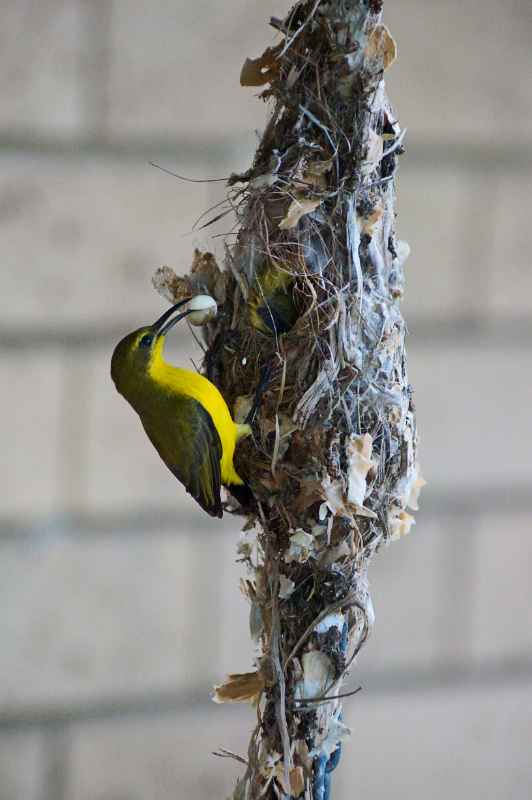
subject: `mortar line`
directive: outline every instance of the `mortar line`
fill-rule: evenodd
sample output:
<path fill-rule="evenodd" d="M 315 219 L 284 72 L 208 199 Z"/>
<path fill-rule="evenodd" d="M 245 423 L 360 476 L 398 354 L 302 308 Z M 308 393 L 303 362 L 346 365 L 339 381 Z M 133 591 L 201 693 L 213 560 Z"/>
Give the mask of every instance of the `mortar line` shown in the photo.
<path fill-rule="evenodd" d="M 66 800 L 68 793 L 69 742 L 69 735 L 68 726 L 60 722 L 49 724 L 43 732 L 44 740 L 43 744 L 45 757 L 44 777 L 39 794 L 41 800 Z"/>
<path fill-rule="evenodd" d="M 177 153 L 184 161 L 193 158 L 209 159 L 215 157 L 217 153 L 224 157 L 233 156 L 242 150 L 252 152 L 252 143 L 249 136 L 221 135 L 165 135 L 157 131 L 147 136 L 110 136 L 99 133 L 68 138 L 60 134 L 55 135 L 37 134 L 30 129 L 11 127 L 0 131 L 0 151 L 2 155 L 23 154 L 44 158 L 51 156 L 67 159 L 83 156 L 95 156 L 114 159 L 165 158 L 175 161 Z M 505 173 L 512 171 L 522 174 L 532 169 L 532 154 L 525 139 L 522 143 L 501 141 L 496 143 L 469 142 L 458 139 L 435 141 L 431 138 L 429 144 L 425 139 L 408 136 L 407 141 L 407 152 L 402 163 L 408 165 L 409 170 L 430 168 L 431 172 L 457 167 L 473 172 L 480 170 Z"/>
<path fill-rule="evenodd" d="M 190 536 L 189 531 L 194 531 L 193 536 L 202 536 L 223 535 L 230 527 L 219 529 L 219 523 L 203 518 L 191 509 L 183 509 L 178 506 L 165 507 L 142 505 L 135 508 L 116 512 L 103 511 L 62 513 L 53 515 L 30 517 L 0 517 L 0 541 L 27 542 L 58 538 L 74 540 L 94 537 L 135 536 L 145 536 L 147 532 L 173 533 L 177 536 Z M 528 515 L 532 513 L 532 497 L 529 485 L 525 482 L 519 486 L 512 483 L 505 486 L 489 486 L 476 490 L 469 487 L 463 490 L 453 487 L 438 490 L 429 488 L 423 497 L 423 503 L 417 517 L 418 528 L 431 519 L 442 520 L 467 519 L 469 523 L 477 517 L 485 515 Z"/>
<path fill-rule="evenodd" d="M 529 317 L 501 318 L 494 321 L 487 316 L 470 313 L 440 320 L 427 318 L 419 315 L 410 315 L 408 326 L 410 348 L 422 348 L 438 346 L 474 346 L 485 350 L 496 347 L 528 350 L 532 342 L 532 322 Z M 68 324 L 61 326 L 50 324 L 38 324 L 30 326 L 0 326 L 0 353 L 30 349 L 94 350 L 100 348 L 111 349 L 114 343 L 123 336 L 124 332 L 138 326 L 138 320 L 125 320 L 123 324 L 96 321 L 90 325 Z"/>
<path fill-rule="evenodd" d="M 31 729 L 52 730 L 66 730 L 65 726 L 104 722 L 125 722 L 133 718 L 154 718 L 164 716 L 176 717 L 189 711 L 212 714 L 213 708 L 207 684 L 184 691 L 172 690 L 165 692 L 146 691 L 142 693 L 94 699 L 90 701 L 51 706 L 30 706 L 0 712 L 0 735 Z M 440 663 L 437 668 L 418 668 L 410 666 L 398 669 L 391 666 L 386 670 L 365 675 L 363 669 L 353 671 L 352 681 L 363 686 L 363 697 L 371 697 L 372 701 L 380 697 L 443 691 L 480 691 L 532 685 L 532 659 L 520 657 L 504 658 L 500 660 L 475 664 Z"/>
<path fill-rule="evenodd" d="M 84 31 L 86 46 L 89 56 L 88 71 L 88 79 L 80 82 L 84 93 L 85 129 L 92 132 L 90 138 L 103 143 L 107 141 L 109 117 L 109 87 L 111 63 L 111 31 L 113 4 L 110 0 L 80 0 L 85 20 Z"/>

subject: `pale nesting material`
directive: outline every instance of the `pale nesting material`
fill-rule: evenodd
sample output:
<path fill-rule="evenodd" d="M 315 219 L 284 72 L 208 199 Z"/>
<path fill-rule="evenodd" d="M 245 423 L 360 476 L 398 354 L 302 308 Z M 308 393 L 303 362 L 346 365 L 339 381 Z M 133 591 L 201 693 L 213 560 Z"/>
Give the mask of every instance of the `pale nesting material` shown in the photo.
<path fill-rule="evenodd" d="M 278 176 L 271 173 L 260 175 L 253 179 L 249 183 L 249 189 L 254 190 L 261 189 L 271 187 L 275 184 L 278 179 Z"/>
<path fill-rule="evenodd" d="M 188 311 L 192 313 L 187 314 L 187 319 L 193 326 L 200 326 L 212 320 L 217 315 L 217 304 L 213 297 L 209 295 L 197 295 L 191 299 L 188 305 Z"/>
<path fill-rule="evenodd" d="M 388 513 L 388 526 L 390 533 L 390 541 L 396 541 L 409 533 L 411 528 L 415 523 L 414 517 L 405 511 L 394 506 Z"/>
<path fill-rule="evenodd" d="M 376 518 L 376 514 L 359 503 L 351 503 L 345 495 L 343 482 L 337 480 L 333 481 L 327 473 L 321 483 L 325 502 L 331 513 L 335 516 L 341 516 L 349 518 L 355 515 L 362 516 L 368 518 Z"/>
<path fill-rule="evenodd" d="M 350 437 L 346 448 L 348 463 L 347 475 L 348 487 L 347 497 L 349 502 L 358 505 L 362 506 L 364 502 L 367 487 L 366 482 L 368 472 L 372 465 L 371 461 L 373 442 L 372 437 L 367 433 L 363 435 L 354 435 Z"/>
<path fill-rule="evenodd" d="M 416 463 L 398 483 L 396 491 L 396 496 L 402 509 L 408 507 L 413 510 L 418 510 L 418 502 L 421 489 L 427 484 L 422 476 L 419 465 Z M 409 447 L 409 452 L 411 451 L 411 447 Z"/>
<path fill-rule="evenodd" d="M 320 513 L 322 513 L 323 506 L 324 504 L 334 516 L 345 511 L 345 506 L 343 486 L 340 481 L 333 481 L 327 473 L 322 481 L 321 485 L 323 490 L 325 503 L 320 507 Z"/>
<path fill-rule="evenodd" d="M 396 253 L 396 257 L 393 262 L 394 267 L 398 268 L 404 266 L 410 255 L 411 249 L 407 241 L 401 240 L 397 240 L 395 247 Z"/>
<path fill-rule="evenodd" d="M 366 158 L 366 172 L 368 167 L 374 170 L 376 164 L 380 162 L 383 156 L 383 138 L 373 130 L 370 130 L 368 138 Z"/>
<path fill-rule="evenodd" d="M 313 536 L 301 529 L 297 529 L 290 537 L 290 543 L 289 547 L 285 553 L 284 558 L 286 563 L 294 562 L 305 563 L 314 552 L 315 540 Z"/>
<path fill-rule="evenodd" d="M 407 502 L 407 506 L 413 510 L 419 510 L 419 504 L 418 506 L 420 491 L 427 483 L 421 475 L 418 467 L 416 473 L 416 477 L 412 484 L 410 492 L 408 498 Z"/>
<path fill-rule="evenodd" d="M 366 591 L 365 596 L 364 608 L 366 615 L 366 622 L 369 633 L 373 630 L 375 622 L 375 613 L 372 598 L 368 591 Z"/>
<path fill-rule="evenodd" d="M 303 670 L 303 676 L 302 680 L 298 681 L 295 687 L 295 698 L 313 700 L 311 699 L 322 697 L 331 685 L 334 679 L 334 672 L 333 665 L 330 658 L 324 653 L 318 650 L 313 650 L 304 653 L 301 659 Z"/>
<path fill-rule="evenodd" d="M 351 736 L 351 731 L 339 718 L 341 711 L 341 707 L 338 707 L 329 721 L 327 733 L 320 745 L 313 749 L 310 753 L 311 756 L 325 755 L 328 760 L 338 747 L 339 743 L 347 739 Z"/>
<path fill-rule="evenodd" d="M 284 575 L 280 573 L 279 584 L 279 590 L 278 595 L 280 599 L 288 599 L 292 594 L 295 588 L 295 583 Z"/>
<path fill-rule="evenodd" d="M 345 615 L 339 611 L 328 615 L 315 626 L 314 631 L 316 633 L 323 634 L 328 632 L 332 628 L 337 628 L 341 632 L 343 629 L 345 622 Z"/>
<path fill-rule="evenodd" d="M 352 435 L 349 439 L 346 446 L 347 466 L 347 492 L 342 480 L 332 480 L 327 473 L 322 481 L 325 504 L 333 515 L 352 516 L 353 512 L 358 515 L 372 518 L 376 516 L 371 510 L 364 508 L 364 502 L 367 490 L 367 476 L 372 464 L 372 455 L 373 441 L 371 436 L 367 433 L 363 435 Z M 325 510 L 322 505 L 319 512 L 320 520 L 325 519 Z"/>

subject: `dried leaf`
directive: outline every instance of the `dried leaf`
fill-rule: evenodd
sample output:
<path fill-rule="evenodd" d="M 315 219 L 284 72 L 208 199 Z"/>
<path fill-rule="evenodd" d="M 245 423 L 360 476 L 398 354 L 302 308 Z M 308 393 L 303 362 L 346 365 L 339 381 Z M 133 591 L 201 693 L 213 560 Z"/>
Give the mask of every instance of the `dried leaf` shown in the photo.
<path fill-rule="evenodd" d="M 304 792 L 305 788 L 305 780 L 304 776 L 303 767 L 297 766 L 291 770 L 290 775 L 290 793 L 293 797 L 297 798 Z"/>
<path fill-rule="evenodd" d="M 152 283 L 156 291 L 172 304 L 188 297 L 193 293 L 192 287 L 192 283 L 189 277 L 179 277 L 172 268 L 166 265 L 157 269 L 152 279 Z"/>
<path fill-rule="evenodd" d="M 295 752 L 298 756 L 305 770 L 311 775 L 313 764 L 313 759 L 310 757 L 308 745 L 304 739 L 298 739 L 295 743 Z"/>
<path fill-rule="evenodd" d="M 331 170 L 333 162 L 332 160 L 327 160 L 323 161 L 315 161 L 309 162 L 308 166 L 305 171 L 305 174 L 313 175 L 323 175 L 327 173 Z"/>
<path fill-rule="evenodd" d="M 280 51 L 278 46 L 273 48 L 267 48 L 261 56 L 255 59 L 247 58 L 242 67 L 240 77 L 240 84 L 243 86 L 261 86 L 273 80 L 277 73 L 279 68 L 279 64 L 277 57 Z"/>
<path fill-rule="evenodd" d="M 310 479 L 311 480 L 301 481 L 301 491 L 295 499 L 293 506 L 295 512 L 299 514 L 305 511 L 309 507 L 323 498 L 323 494 L 321 482 Z M 325 518 L 320 516 L 320 520 L 325 519 Z"/>
<path fill-rule="evenodd" d="M 291 203 L 285 216 L 279 224 L 279 228 L 284 230 L 296 227 L 300 219 L 305 215 L 315 210 L 321 204 L 321 199 L 311 198 L 301 196 L 295 198 Z"/>
<path fill-rule="evenodd" d="M 303 181 L 307 184 L 319 189 L 324 190 L 327 188 L 327 181 L 325 176 L 331 169 L 332 165 L 332 161 L 318 161 L 310 162 L 303 171 Z"/>
<path fill-rule="evenodd" d="M 383 24 L 377 24 L 373 30 L 370 36 L 365 50 L 367 58 L 372 59 L 382 58 L 383 69 L 386 70 L 393 64 L 397 56 L 397 45 L 388 28 Z"/>
<path fill-rule="evenodd" d="M 284 769 L 277 769 L 276 779 L 284 793 L 291 797 L 298 798 L 305 791 L 305 782 L 303 769 L 300 765 L 292 769 L 289 775 L 290 787 L 286 787 L 286 780 L 284 774 Z"/>
<path fill-rule="evenodd" d="M 196 292 L 199 290 L 205 291 L 213 296 L 219 305 L 223 305 L 226 299 L 226 292 L 225 275 L 220 269 L 214 255 L 209 252 L 203 252 L 196 248 L 194 252 L 193 260 L 190 273 L 193 286 L 197 287 Z"/>
<path fill-rule="evenodd" d="M 265 686 L 264 678 L 258 671 L 240 674 L 229 674 L 225 683 L 218 685 L 214 687 L 213 701 L 217 703 L 246 702 L 250 702 L 254 704 L 259 700 Z"/>

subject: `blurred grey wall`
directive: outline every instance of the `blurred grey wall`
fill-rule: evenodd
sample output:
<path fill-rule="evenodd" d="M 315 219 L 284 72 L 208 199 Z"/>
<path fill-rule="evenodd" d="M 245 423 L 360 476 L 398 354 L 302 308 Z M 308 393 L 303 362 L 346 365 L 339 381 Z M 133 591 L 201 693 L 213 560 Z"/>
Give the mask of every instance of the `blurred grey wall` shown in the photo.
<path fill-rule="evenodd" d="M 1 0 L 0 42 L 0 257 L 2 309 L 0 317 L 1 423 L 0 506 L 0 800 L 209 800 L 228 796 L 239 768 L 209 755 L 219 745 L 244 753 L 253 714 L 247 709 L 213 706 L 208 689 L 228 671 L 245 671 L 251 666 L 246 607 L 238 592 L 237 521 L 214 522 L 197 510 L 163 466 L 108 377 L 109 357 L 117 337 L 158 314 L 165 304 L 150 288 L 151 273 L 162 263 L 186 270 L 194 245 L 222 252 L 221 240 L 191 229 L 197 217 L 223 196 L 223 184 L 185 184 L 148 165 L 150 160 L 194 178 L 219 177 L 247 167 L 266 112 L 261 102 L 238 86 L 239 66 L 274 40 L 264 20 L 287 11 L 288 2 L 188 0 Z M 412 245 L 405 310 L 409 323 L 410 376 L 415 387 L 427 487 L 412 535 L 379 554 L 372 571 L 377 627 L 350 680 L 365 689 L 345 706 L 353 735 L 335 777 L 334 798 L 470 798 L 523 800 L 532 794 L 531 478 L 532 140 L 531 54 L 532 8 L 529 2 L 388 0 L 385 18 L 398 42 L 400 57 L 388 75 L 391 97 L 408 132 L 408 153 L 400 160 L 398 233 Z M 183 362 L 199 352 L 185 331 L 174 353 Z"/>

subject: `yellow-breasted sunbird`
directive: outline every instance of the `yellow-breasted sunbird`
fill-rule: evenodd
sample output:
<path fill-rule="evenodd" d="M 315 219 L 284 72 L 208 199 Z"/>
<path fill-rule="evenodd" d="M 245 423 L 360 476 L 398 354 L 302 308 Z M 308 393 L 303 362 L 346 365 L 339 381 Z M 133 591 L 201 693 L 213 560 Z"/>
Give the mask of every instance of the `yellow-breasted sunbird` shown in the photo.
<path fill-rule="evenodd" d="M 233 459 L 236 443 L 251 432 L 249 424 L 235 424 L 224 398 L 217 387 L 205 377 L 195 372 L 171 365 L 163 359 L 165 337 L 175 324 L 193 311 L 187 310 L 173 317 L 176 311 L 186 303 L 188 299 L 173 305 L 153 324 L 136 330 L 124 337 L 116 346 L 111 360 L 111 375 L 117 389 L 138 414 L 146 433 L 166 465 L 205 511 L 215 517 L 223 516 L 220 492 L 221 484 L 241 487 L 244 483 L 235 470 Z"/>

